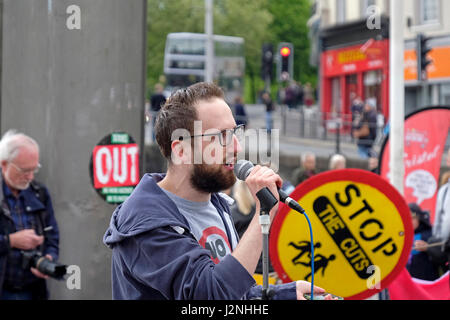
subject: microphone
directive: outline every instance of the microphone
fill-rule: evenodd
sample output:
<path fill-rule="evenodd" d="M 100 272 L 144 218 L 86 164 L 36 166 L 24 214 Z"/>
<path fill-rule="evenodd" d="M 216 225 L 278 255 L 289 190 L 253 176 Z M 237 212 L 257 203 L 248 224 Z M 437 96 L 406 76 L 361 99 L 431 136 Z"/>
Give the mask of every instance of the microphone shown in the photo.
<path fill-rule="evenodd" d="M 247 160 L 242 160 L 237 161 L 234 167 L 234 172 L 237 178 L 245 181 L 248 176 L 254 167 L 253 163 Z M 278 190 L 280 200 L 291 208 L 301 213 L 305 213 L 305 211 L 300 205 L 300 204 L 290 197 L 283 190 L 279 189 Z M 271 196 L 276 199 L 273 195 L 268 188 L 263 188 L 260 192 L 264 190 L 265 197 L 269 197 Z M 271 194 L 267 196 L 267 192 Z"/>

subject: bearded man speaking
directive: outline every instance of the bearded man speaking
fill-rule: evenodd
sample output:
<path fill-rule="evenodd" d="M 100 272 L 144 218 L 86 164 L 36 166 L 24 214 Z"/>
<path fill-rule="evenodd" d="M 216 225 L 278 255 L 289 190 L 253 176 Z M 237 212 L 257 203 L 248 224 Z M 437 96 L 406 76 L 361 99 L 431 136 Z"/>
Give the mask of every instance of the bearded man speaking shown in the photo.
<path fill-rule="evenodd" d="M 168 161 L 167 174 L 145 174 L 129 198 L 114 211 L 109 227 L 104 236 L 104 243 L 112 249 L 112 294 L 114 299 L 250 299 L 261 297 L 261 286 L 256 286 L 252 276 L 262 251 L 262 236 L 258 218 L 261 206 L 255 193 L 266 187 L 278 197 L 277 187 L 281 187 L 283 179 L 268 167 L 255 166 L 247 178 L 246 182 L 256 202 L 256 214 L 240 240 L 233 224 L 229 208 L 231 199 L 219 192 L 233 186 L 236 180 L 233 170 L 237 154 L 242 148 L 240 142 L 244 135 L 244 127 L 236 125 L 232 112 L 224 100 L 223 91 L 212 83 L 198 83 L 187 88 L 176 91 L 167 101 L 158 114 L 155 127 L 156 139 L 162 153 Z M 304 299 L 303 294 L 310 293 L 310 282 L 298 281 L 271 287 L 274 299 Z M 277 204 L 270 212 L 272 220 L 277 210 Z M 316 287 L 314 293 L 324 293 L 323 289 Z"/>

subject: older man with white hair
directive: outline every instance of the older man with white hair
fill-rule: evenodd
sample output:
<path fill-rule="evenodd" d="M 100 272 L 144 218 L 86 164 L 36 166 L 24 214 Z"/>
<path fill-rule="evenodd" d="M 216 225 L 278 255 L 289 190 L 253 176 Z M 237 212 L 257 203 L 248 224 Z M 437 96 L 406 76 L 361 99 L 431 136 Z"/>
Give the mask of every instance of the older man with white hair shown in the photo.
<path fill-rule="evenodd" d="M 343 155 L 339 154 L 334 154 L 330 159 L 329 166 L 329 170 L 333 170 L 344 169 L 346 168 L 346 159 Z"/>
<path fill-rule="evenodd" d="M 34 181 L 34 176 L 40 168 L 39 157 L 39 147 L 35 140 L 23 133 L 19 133 L 14 130 L 10 130 L 5 133 L 0 142 L 0 160 L 1 168 L 0 183 L 1 187 L 0 200 L 0 300 L 40 300 L 49 298 L 45 281 L 48 277 L 26 263 L 25 253 L 34 251 L 51 260 L 57 260 L 59 252 L 59 233 L 53 210 L 51 199 L 47 188 L 43 185 Z"/>
<path fill-rule="evenodd" d="M 306 152 L 301 155 L 301 167 L 295 169 L 292 174 L 292 181 L 295 187 L 301 183 L 311 177 L 317 174 L 316 163 L 316 157 L 314 153 L 310 152 Z"/>

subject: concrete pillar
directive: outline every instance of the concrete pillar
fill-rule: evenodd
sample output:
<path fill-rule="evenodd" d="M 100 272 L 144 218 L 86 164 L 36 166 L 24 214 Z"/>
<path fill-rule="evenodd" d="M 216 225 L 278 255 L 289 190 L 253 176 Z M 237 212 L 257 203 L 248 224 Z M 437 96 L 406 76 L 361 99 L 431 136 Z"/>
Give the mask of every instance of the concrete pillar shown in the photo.
<path fill-rule="evenodd" d="M 106 203 L 96 192 L 91 183 L 90 174 L 90 158 L 94 147 L 103 137 L 115 131 L 124 131 L 133 137 L 140 147 L 140 163 L 142 168 L 144 112 L 146 13 L 146 0 L 3 0 L 3 24 L 1 102 L 1 133 L 13 127 L 35 138 L 40 145 L 42 169 L 36 178 L 49 187 L 60 230 L 60 263 L 79 266 L 81 271 L 81 289 L 68 290 L 66 282 L 48 281 L 52 299 L 111 299 L 111 251 L 103 245 L 102 239 L 115 206 Z"/>

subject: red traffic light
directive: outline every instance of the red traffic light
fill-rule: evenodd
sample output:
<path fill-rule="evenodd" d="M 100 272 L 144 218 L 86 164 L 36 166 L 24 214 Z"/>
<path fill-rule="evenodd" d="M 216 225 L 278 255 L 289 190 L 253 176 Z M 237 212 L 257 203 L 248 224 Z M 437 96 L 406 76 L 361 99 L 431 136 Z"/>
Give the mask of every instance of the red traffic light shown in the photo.
<path fill-rule="evenodd" d="M 284 46 L 284 47 L 281 48 L 280 51 L 281 56 L 286 57 L 288 57 L 290 55 L 291 51 L 289 47 Z"/>

